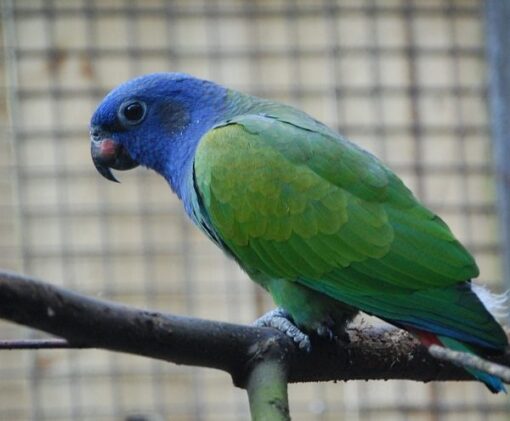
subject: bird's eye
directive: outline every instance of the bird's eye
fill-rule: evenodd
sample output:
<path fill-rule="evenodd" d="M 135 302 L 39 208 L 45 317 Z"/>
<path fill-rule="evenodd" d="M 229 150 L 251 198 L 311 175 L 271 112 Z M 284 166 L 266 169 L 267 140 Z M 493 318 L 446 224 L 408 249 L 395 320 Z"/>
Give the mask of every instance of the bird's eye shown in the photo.
<path fill-rule="evenodd" d="M 146 106 L 144 102 L 138 101 L 131 101 L 122 105 L 119 110 L 119 117 L 124 124 L 131 125 L 135 125 L 140 123 L 144 119 L 146 112 Z"/>

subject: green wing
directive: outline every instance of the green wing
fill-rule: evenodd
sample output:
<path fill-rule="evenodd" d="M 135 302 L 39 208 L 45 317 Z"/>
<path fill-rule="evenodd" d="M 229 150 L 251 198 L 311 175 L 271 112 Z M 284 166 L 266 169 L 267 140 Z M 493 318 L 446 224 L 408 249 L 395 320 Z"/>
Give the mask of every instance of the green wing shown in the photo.
<path fill-rule="evenodd" d="M 398 287 L 412 290 L 449 285 L 478 276 L 476 263 L 439 218 L 421 205 L 397 177 L 373 156 L 340 138 L 268 116 L 242 116 L 212 130 L 202 139 L 195 158 L 195 170 L 198 189 L 215 230 L 245 265 L 252 265 L 271 277 L 322 279 L 332 272 L 342 272 L 347 268 L 356 273 L 354 291 L 374 288 L 377 292 L 384 288 Z M 377 282 L 373 282 L 372 275 L 377 275 Z"/>
<path fill-rule="evenodd" d="M 259 281 L 278 278 L 292 280 L 375 315 L 404 323 L 410 323 L 418 318 L 444 324 L 448 328 L 467 323 L 466 328 L 481 337 L 480 326 L 493 323 L 492 319 L 479 303 L 460 303 L 457 315 L 451 307 L 459 299 L 455 296 L 457 285 L 478 275 L 478 269 L 472 257 L 454 237 L 444 222 L 418 202 L 397 176 L 375 158 L 304 114 L 285 107 L 280 115 L 246 115 L 237 117 L 213 129 L 202 138 L 195 156 L 195 173 L 196 185 L 204 208 L 214 230 L 243 267 Z"/>

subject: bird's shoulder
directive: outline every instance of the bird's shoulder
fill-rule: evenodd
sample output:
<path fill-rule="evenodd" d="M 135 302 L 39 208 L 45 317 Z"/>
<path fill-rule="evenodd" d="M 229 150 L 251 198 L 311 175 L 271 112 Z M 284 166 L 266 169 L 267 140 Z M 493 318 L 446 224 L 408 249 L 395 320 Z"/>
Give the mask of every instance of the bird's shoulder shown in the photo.
<path fill-rule="evenodd" d="M 294 174 L 312 173 L 324 181 L 343 189 L 364 200 L 380 202 L 390 200 L 403 205 L 411 205 L 414 201 L 413 195 L 395 174 L 378 159 L 343 136 L 298 109 L 280 104 L 268 102 L 250 112 L 233 116 L 218 123 L 202 137 L 197 149 L 195 164 L 209 170 L 214 167 L 217 171 L 226 166 L 242 166 L 241 170 L 251 168 L 244 165 L 245 157 L 248 153 L 253 165 L 263 165 L 269 170 L 275 170 L 274 165 L 290 164 L 289 170 Z"/>

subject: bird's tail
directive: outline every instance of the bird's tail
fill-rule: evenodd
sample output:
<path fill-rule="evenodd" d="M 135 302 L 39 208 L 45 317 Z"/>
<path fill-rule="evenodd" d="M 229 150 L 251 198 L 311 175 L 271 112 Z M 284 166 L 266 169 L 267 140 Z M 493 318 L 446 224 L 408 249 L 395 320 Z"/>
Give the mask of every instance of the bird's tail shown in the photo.
<path fill-rule="evenodd" d="M 471 345 L 462 342 L 458 340 L 424 331 L 418 331 L 420 332 L 415 332 L 422 343 L 428 347 L 434 344 L 442 346 L 456 351 L 465 352 L 470 354 L 479 355 Z M 476 379 L 484 383 L 489 390 L 494 393 L 502 392 L 507 393 L 506 387 L 500 378 L 476 369 L 466 367 L 462 367 L 467 371 Z"/>

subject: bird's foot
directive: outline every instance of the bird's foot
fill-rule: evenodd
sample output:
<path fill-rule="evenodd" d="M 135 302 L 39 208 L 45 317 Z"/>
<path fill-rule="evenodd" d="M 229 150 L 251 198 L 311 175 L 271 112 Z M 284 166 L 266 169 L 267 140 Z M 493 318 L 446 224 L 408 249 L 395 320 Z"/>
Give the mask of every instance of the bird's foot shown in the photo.
<path fill-rule="evenodd" d="M 277 308 L 265 314 L 254 322 L 254 326 L 259 327 L 271 327 L 276 329 L 287 335 L 289 337 L 297 344 L 299 348 L 308 352 L 311 350 L 311 344 L 309 336 L 302 332 L 299 328 L 294 325 L 290 314 L 281 308 Z"/>
<path fill-rule="evenodd" d="M 336 337 L 333 331 L 329 326 L 325 324 L 321 324 L 316 330 L 317 335 L 327 340 L 332 341 L 336 339 Z"/>
<path fill-rule="evenodd" d="M 327 319 L 318 325 L 318 326 L 315 330 L 318 336 L 330 342 L 335 342 L 342 346 L 347 346 L 350 342 L 350 337 L 345 329 L 345 325 L 338 325 L 331 319 Z"/>

